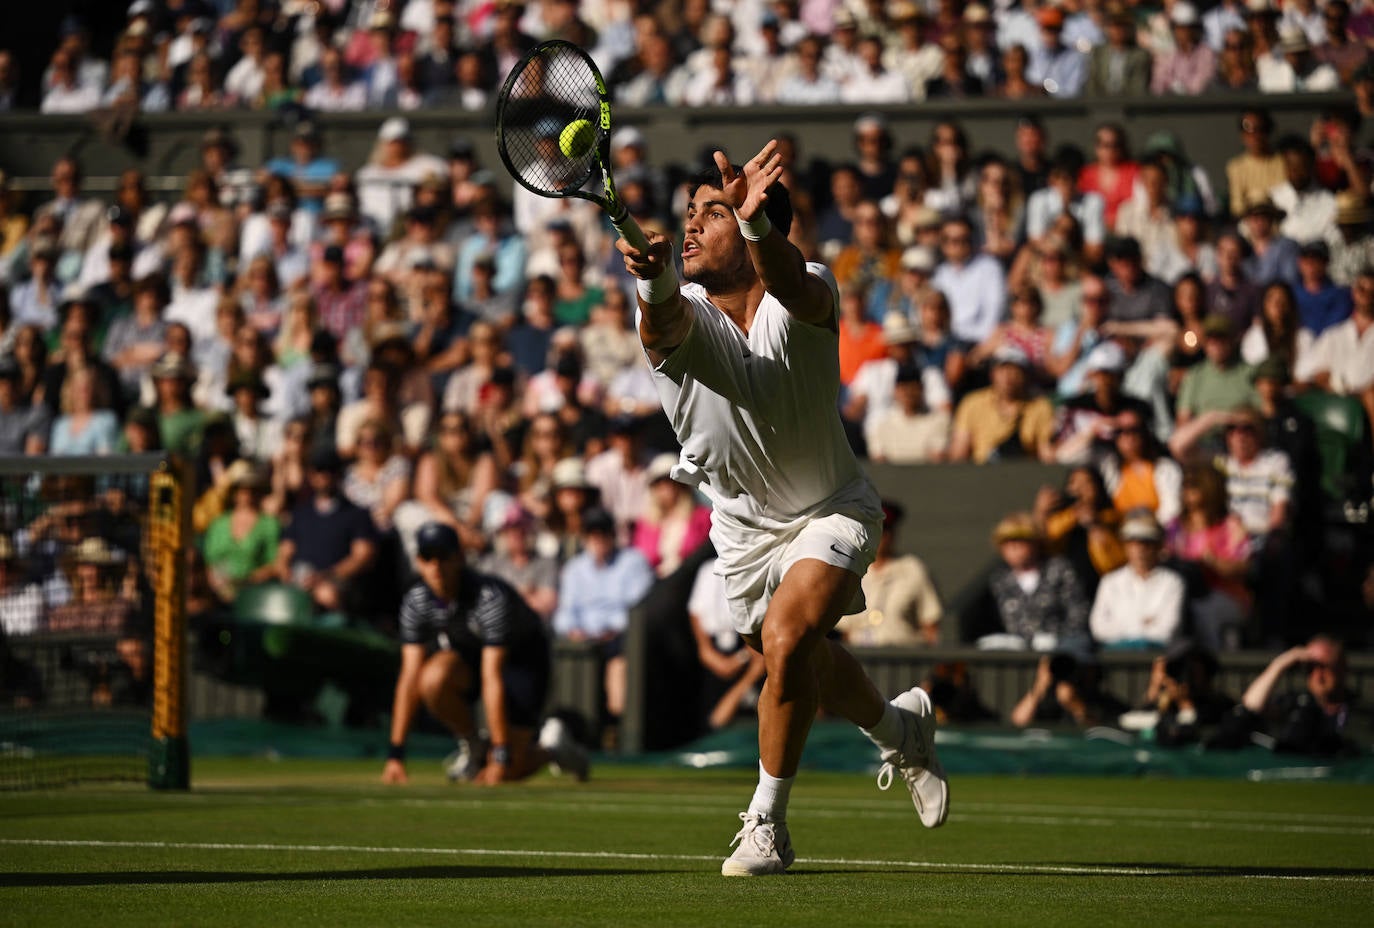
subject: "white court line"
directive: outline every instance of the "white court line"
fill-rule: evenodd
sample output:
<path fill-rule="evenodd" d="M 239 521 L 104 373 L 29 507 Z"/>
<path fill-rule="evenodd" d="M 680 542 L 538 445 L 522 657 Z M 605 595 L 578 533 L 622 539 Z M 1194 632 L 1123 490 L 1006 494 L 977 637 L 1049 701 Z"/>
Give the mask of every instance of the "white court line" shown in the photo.
<path fill-rule="evenodd" d="M 956 803 L 950 821 L 972 824 L 1005 824 L 1054 827 L 1180 829 L 1278 834 L 1306 834 L 1365 837 L 1374 836 L 1374 817 L 1315 814 L 1132 808 L 1049 806 L 1007 803 Z M 665 805 L 659 797 L 636 797 L 634 802 L 617 793 L 587 793 L 578 789 L 571 799 L 568 794 L 512 798 L 457 794 L 451 798 L 363 797 L 260 797 L 259 804 L 292 806 L 351 805 L 373 808 L 463 808 L 523 810 L 552 809 L 562 812 L 613 812 L 646 815 L 716 815 L 736 811 L 736 803 L 727 798 L 683 797 Z M 798 814 L 809 819 L 878 819 L 900 814 L 904 806 L 889 801 L 829 799 L 814 806 L 802 801 L 796 803 Z M 193 794 L 167 799 L 212 801 L 215 797 Z M 1254 820 L 1258 818 L 1281 820 L 1276 822 Z M 1348 822 L 1344 826 L 1321 822 Z"/>
<path fill-rule="evenodd" d="M 604 851 L 494 849 L 250 843 L 134 841 L 122 840 L 23 839 L 1 838 L 0 845 L 39 847 L 230 851 L 266 851 L 308 853 L 355 853 L 544 859 L 706 862 L 718 862 L 723 855 L 664 854 Z M 1021 874 L 1127 876 L 1199 876 L 1222 879 L 1231 878 L 1287 881 L 1374 882 L 1370 877 L 1350 875 L 1243 873 L 1209 873 L 1205 865 L 1195 869 L 1168 866 L 1148 867 L 1024 864 L 960 863 L 956 862 L 841 858 L 797 858 L 797 863 L 807 865 L 869 867 L 946 871 L 974 871 L 1015 875 Z"/>
<path fill-rule="evenodd" d="M 1085 814 L 1121 819 L 1140 817 L 1166 819 L 1181 818 L 1210 823 L 1232 820 L 1249 823 L 1259 816 L 1267 820 L 1306 824 L 1335 823 L 1347 826 L 1367 825 L 1374 828 L 1374 816 L 1268 811 L 1063 805 L 1059 804 L 983 802 L 958 802 L 958 809 L 1005 814 L 1061 815 L 1072 818 Z M 679 811 L 691 805 L 708 810 L 731 810 L 739 798 L 722 794 L 687 793 L 675 795 L 671 805 L 663 805 L 661 794 L 626 793 L 574 785 L 568 792 L 546 793 L 548 804 L 559 807 L 606 804 L 622 808 L 629 805 L 652 811 Z M 452 798 L 408 798 L 396 793 L 395 797 L 322 795 L 294 797 L 260 796 L 253 801 L 266 804 L 311 805 L 334 803 L 431 805 L 440 806 L 454 804 L 493 805 L 518 802 L 528 806 L 541 804 L 542 795 L 532 790 L 520 799 L 477 797 L 463 791 L 465 787 L 457 786 Z M 833 797 L 812 802 L 800 795 L 792 801 L 808 815 L 824 814 L 824 810 L 857 810 L 890 811 L 892 803 L 883 798 L 868 799 Z M 212 801 L 243 795 L 244 790 L 233 788 L 221 792 L 162 796 L 158 799 L 177 802 Z M 126 802 L 127 793 L 109 797 Z"/>
<path fill-rule="evenodd" d="M 1039 825 L 1058 827 L 1144 828 L 1236 831 L 1262 833 L 1373 836 L 1374 827 L 1349 827 L 1334 825 L 1271 824 L 1253 821 L 1255 817 L 1268 817 L 1267 813 L 1247 813 L 1251 821 L 1226 820 L 1222 821 L 1188 820 L 1166 817 L 1154 820 L 1138 816 L 1119 818 L 1108 816 L 964 813 L 950 813 L 950 820 L 958 822 Z M 562 811 L 615 812 L 657 815 L 676 815 L 680 814 L 715 815 L 734 808 L 729 802 L 707 805 L 655 805 L 636 803 L 630 808 L 618 801 L 597 802 L 584 799 L 543 801 L 526 799 L 477 799 L 467 800 L 401 799 L 359 799 L 358 804 L 374 807 L 402 806 L 415 807 L 471 806 L 522 810 L 552 808 Z M 800 817 L 828 819 L 863 818 L 884 818 L 903 813 L 892 802 L 862 810 L 807 807 L 804 803 L 796 803 Z M 996 805 L 970 803 L 968 807 L 995 809 Z M 1054 811 L 1071 812 L 1076 810 L 1058 806 Z"/>

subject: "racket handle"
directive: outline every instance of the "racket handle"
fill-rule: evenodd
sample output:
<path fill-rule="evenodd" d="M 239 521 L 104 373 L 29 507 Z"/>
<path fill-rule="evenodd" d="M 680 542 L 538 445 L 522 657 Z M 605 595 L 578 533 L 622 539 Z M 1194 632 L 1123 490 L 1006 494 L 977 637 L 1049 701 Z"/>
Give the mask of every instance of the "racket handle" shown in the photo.
<path fill-rule="evenodd" d="M 612 223 L 621 237 L 638 250 L 645 251 L 649 246 L 647 239 L 636 220 L 628 212 L 618 221 L 612 217 Z"/>

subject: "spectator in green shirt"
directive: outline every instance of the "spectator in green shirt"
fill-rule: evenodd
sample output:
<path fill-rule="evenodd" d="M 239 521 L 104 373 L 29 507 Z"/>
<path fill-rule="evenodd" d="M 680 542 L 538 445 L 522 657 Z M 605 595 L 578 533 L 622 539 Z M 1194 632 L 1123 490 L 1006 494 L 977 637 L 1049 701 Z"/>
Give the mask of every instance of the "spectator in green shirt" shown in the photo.
<path fill-rule="evenodd" d="M 195 378 L 194 370 L 184 355 L 174 352 L 167 352 L 157 361 L 150 372 L 156 391 L 156 409 L 164 448 L 169 451 L 184 454 L 192 453 L 198 447 L 205 420 L 205 412 L 194 405 L 191 398 L 191 388 Z"/>
<path fill-rule="evenodd" d="M 1217 410 L 1229 410 L 1240 406 L 1253 405 L 1256 399 L 1252 382 L 1252 368 L 1238 358 L 1236 334 L 1229 318 L 1215 312 L 1204 319 L 1203 328 L 1205 360 L 1191 369 L 1184 377 L 1179 389 L 1177 404 L 1177 425 L 1182 427 L 1202 413 Z"/>
<path fill-rule="evenodd" d="M 263 511 L 262 500 L 267 487 L 266 475 L 259 469 L 244 460 L 231 465 L 230 509 L 211 522 L 203 541 L 203 549 L 210 585 L 220 599 L 230 603 L 244 586 L 267 581 L 273 577 L 280 530 L 279 520 Z"/>

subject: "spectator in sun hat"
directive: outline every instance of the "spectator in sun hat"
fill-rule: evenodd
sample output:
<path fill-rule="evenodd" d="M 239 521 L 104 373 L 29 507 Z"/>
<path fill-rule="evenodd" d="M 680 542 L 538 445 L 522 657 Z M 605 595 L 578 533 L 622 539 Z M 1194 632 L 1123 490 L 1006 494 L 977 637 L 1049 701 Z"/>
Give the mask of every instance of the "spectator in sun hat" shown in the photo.
<path fill-rule="evenodd" d="M 1083 639 L 1087 633 L 1089 602 L 1071 565 L 1064 558 L 1047 556 L 1043 532 L 1030 512 L 1017 512 L 1004 517 L 993 531 L 993 542 L 1001 560 L 988 577 L 987 598 L 984 608 L 991 607 L 991 615 L 985 615 L 976 630 L 988 633 L 979 639 L 979 647 L 1048 650 L 1060 642 Z"/>
<path fill-rule="evenodd" d="M 1127 564 L 1101 577 L 1088 624 L 1094 641 L 1103 647 L 1120 649 L 1164 646 L 1170 643 L 1182 628 L 1185 587 L 1183 579 L 1179 574 L 1161 563 L 1164 537 L 1163 529 L 1153 515 L 1146 510 L 1128 515 L 1121 527 L 1121 539 L 1125 546 Z"/>
<path fill-rule="evenodd" d="M 1247 279 L 1256 286 L 1264 286 L 1277 280 L 1295 286 L 1298 278 L 1297 263 L 1299 244 L 1282 234 L 1280 224 L 1287 215 L 1268 196 L 1247 206 L 1241 218 L 1250 254 L 1242 263 L 1242 269 Z"/>

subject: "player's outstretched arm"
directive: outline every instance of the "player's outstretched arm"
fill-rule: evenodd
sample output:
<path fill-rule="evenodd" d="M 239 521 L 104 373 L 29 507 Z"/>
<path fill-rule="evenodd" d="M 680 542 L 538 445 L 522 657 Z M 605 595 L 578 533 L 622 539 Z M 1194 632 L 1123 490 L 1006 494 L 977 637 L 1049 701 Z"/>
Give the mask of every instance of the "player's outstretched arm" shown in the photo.
<path fill-rule="evenodd" d="M 617 240 L 616 247 L 624 256 L 626 268 L 638 281 L 637 296 L 641 314 L 639 329 L 641 340 L 655 364 L 659 363 L 686 339 L 691 327 L 691 315 L 681 297 L 680 285 L 672 261 L 671 240 L 663 234 L 648 233 L 648 250 L 642 250 L 622 238 Z"/>
<path fill-rule="evenodd" d="M 770 140 L 760 152 L 743 165 L 743 173 L 738 175 L 723 152 L 715 151 L 714 160 L 722 176 L 724 199 L 733 209 L 746 239 L 754 266 L 764 286 L 795 318 L 808 323 L 830 327 L 835 327 L 835 305 L 830 289 L 823 281 L 807 272 L 803 255 L 779 230 L 771 228 L 766 216 L 767 189 L 782 176 L 783 170 L 776 140 Z"/>

